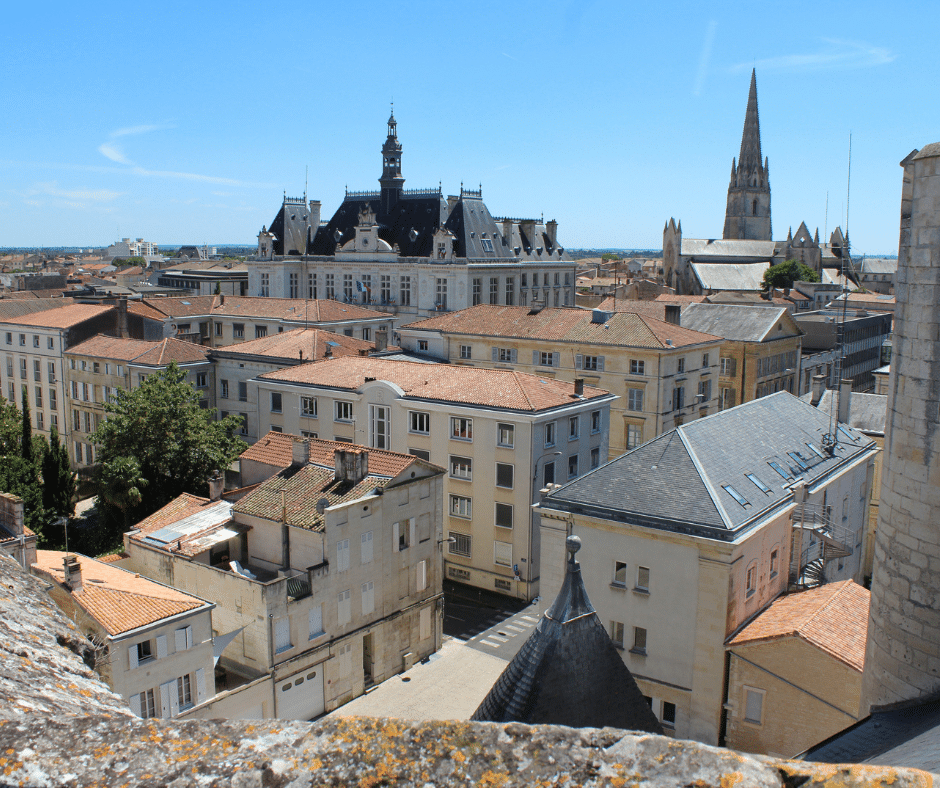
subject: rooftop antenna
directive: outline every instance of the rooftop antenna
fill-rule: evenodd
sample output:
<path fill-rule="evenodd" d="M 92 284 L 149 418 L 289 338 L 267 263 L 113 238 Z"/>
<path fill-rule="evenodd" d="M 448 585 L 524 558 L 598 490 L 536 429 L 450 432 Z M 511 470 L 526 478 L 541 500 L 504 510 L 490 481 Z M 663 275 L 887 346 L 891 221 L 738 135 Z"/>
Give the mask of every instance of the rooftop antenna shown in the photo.
<path fill-rule="evenodd" d="M 824 225 L 824 243 L 826 238 L 828 238 L 828 213 L 829 193 L 827 189 L 826 199 Z"/>

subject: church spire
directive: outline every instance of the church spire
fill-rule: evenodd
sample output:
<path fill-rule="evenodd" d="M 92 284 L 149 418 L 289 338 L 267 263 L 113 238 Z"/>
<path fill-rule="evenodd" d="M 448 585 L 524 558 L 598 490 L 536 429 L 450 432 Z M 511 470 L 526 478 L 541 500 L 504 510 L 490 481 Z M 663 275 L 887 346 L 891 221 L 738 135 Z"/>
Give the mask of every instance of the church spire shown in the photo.
<path fill-rule="evenodd" d="M 399 201 L 405 180 L 401 173 L 401 159 L 402 147 L 397 137 L 397 122 L 394 115 L 394 108 L 392 104 L 391 114 L 387 123 L 388 131 L 388 136 L 382 148 L 383 166 L 383 171 L 379 181 L 381 188 L 381 212 L 383 216 L 387 215 Z"/>
<path fill-rule="evenodd" d="M 729 189 L 723 238 L 730 239 L 772 240 L 770 205 L 769 162 L 762 154 L 755 68 L 752 72 L 739 156 L 733 162 Z"/>

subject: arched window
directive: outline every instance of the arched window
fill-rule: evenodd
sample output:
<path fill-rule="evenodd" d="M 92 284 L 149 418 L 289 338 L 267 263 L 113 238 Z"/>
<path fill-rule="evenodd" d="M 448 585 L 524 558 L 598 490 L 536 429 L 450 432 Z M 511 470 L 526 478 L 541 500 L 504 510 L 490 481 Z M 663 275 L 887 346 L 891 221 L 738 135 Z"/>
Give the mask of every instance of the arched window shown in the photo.
<path fill-rule="evenodd" d="M 752 204 L 752 214 L 753 216 L 757 216 L 757 209 L 758 201 L 755 199 Z"/>

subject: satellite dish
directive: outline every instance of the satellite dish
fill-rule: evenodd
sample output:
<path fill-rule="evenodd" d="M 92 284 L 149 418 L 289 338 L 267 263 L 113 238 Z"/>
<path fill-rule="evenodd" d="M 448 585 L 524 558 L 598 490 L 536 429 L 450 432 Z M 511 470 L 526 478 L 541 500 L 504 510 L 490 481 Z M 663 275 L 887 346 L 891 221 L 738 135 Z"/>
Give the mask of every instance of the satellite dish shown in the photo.
<path fill-rule="evenodd" d="M 327 498 L 321 498 L 316 505 L 316 510 L 318 514 L 322 516 L 329 505 L 329 502 Z"/>

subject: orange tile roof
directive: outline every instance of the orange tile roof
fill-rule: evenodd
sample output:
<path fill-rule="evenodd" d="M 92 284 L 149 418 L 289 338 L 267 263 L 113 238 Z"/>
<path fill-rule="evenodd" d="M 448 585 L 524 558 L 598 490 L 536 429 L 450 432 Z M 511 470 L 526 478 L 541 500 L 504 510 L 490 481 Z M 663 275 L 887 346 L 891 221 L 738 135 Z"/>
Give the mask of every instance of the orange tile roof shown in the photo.
<path fill-rule="evenodd" d="M 681 295 L 665 293 L 659 295 L 654 299 L 656 302 L 673 303 L 701 303 L 705 302 L 706 296 L 702 295 Z"/>
<path fill-rule="evenodd" d="M 168 317 L 179 317 L 203 315 L 276 319 L 309 323 L 388 318 L 386 314 L 355 304 L 347 304 L 333 300 L 315 300 L 216 295 L 203 296 L 144 299 L 146 305 Z"/>
<path fill-rule="evenodd" d="M 535 412 L 570 404 L 575 401 L 573 383 L 519 372 L 508 369 L 489 369 L 388 360 L 373 358 L 352 357 L 296 366 L 267 373 L 257 378 L 262 381 L 281 381 L 334 389 L 357 391 L 366 383 L 366 378 L 388 381 L 400 387 L 407 397 L 444 402 L 472 404 L 530 412 Z M 585 385 L 584 398 L 589 400 L 609 395 L 607 391 Z"/>
<path fill-rule="evenodd" d="M 33 314 L 16 317 L 0 317 L 0 323 L 7 323 L 25 326 L 56 328 L 68 328 L 112 311 L 114 307 L 86 304 L 72 304 L 45 310 Z M 54 299 L 57 303 L 60 299 Z"/>
<path fill-rule="evenodd" d="M 128 313 L 142 317 L 159 321 L 163 321 L 166 316 L 161 312 L 155 309 L 147 304 L 140 301 L 128 301 Z"/>
<path fill-rule="evenodd" d="M 546 308 L 534 313 L 529 307 L 479 305 L 464 310 L 430 318 L 407 325 L 408 329 L 432 330 L 452 334 L 535 340 L 548 342 L 561 341 L 595 345 L 652 348 L 678 347 L 717 341 L 719 338 L 636 313 L 615 311 L 606 323 L 592 323 L 592 311 L 574 308 Z"/>
<path fill-rule="evenodd" d="M 264 436 L 240 455 L 240 459 L 253 461 L 279 468 L 286 468 L 292 464 L 293 444 L 305 439 L 291 434 L 271 431 Z M 416 460 L 415 456 L 366 447 L 359 447 L 369 452 L 368 466 L 370 474 L 392 477 L 397 476 Z M 337 448 L 345 450 L 358 447 L 348 443 L 318 439 L 308 439 L 308 462 L 333 468 L 335 467 L 334 453 Z"/>
<path fill-rule="evenodd" d="M 210 604 L 203 600 L 139 576 L 115 566 L 78 555 L 82 578 L 82 589 L 73 593 L 73 599 L 111 635 L 117 635 Z M 64 583 L 64 552 L 39 550 L 33 567 L 60 583 Z"/>
<path fill-rule="evenodd" d="M 296 328 L 282 333 L 274 333 L 267 336 L 234 345 L 230 345 L 215 349 L 214 354 L 251 355 L 290 360 L 295 362 L 301 359 L 305 361 L 318 360 L 335 357 L 360 355 L 360 351 L 372 351 L 375 347 L 372 342 L 341 335 L 321 329 Z M 397 350 L 390 346 L 388 350 Z M 330 356 L 326 356 L 329 349 Z"/>
<path fill-rule="evenodd" d="M 847 580 L 780 597 L 728 642 L 730 646 L 788 637 L 799 637 L 860 672 L 864 667 L 870 600 L 870 592 L 853 581 Z"/>
<path fill-rule="evenodd" d="M 99 334 L 69 349 L 66 354 L 110 359 L 159 366 L 168 364 L 172 361 L 188 363 L 208 360 L 208 349 L 194 343 L 170 338 L 159 341 L 147 341 L 112 337 Z"/>

